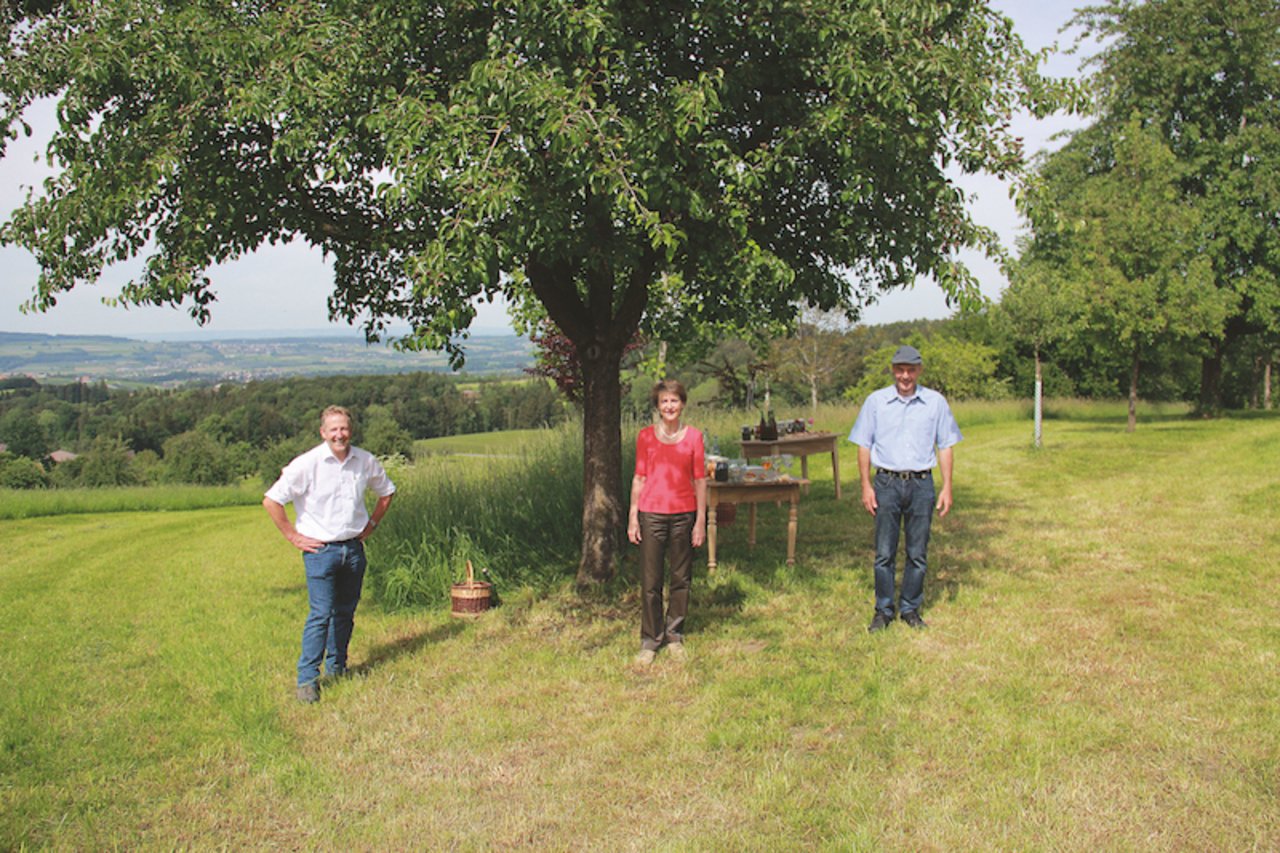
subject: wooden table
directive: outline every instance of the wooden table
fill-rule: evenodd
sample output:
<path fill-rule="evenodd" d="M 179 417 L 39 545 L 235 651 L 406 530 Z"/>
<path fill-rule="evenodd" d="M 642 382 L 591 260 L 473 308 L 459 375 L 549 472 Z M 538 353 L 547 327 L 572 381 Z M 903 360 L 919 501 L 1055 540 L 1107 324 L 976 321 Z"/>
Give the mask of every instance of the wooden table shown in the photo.
<path fill-rule="evenodd" d="M 807 457 L 811 454 L 830 453 L 831 456 L 836 499 L 841 499 L 841 491 L 837 445 L 838 434 L 827 432 L 807 432 L 781 436 L 773 441 L 757 440 L 742 440 L 741 445 L 741 453 L 748 460 L 761 457 L 786 454 L 801 456 L 802 478 L 808 479 Z"/>
<path fill-rule="evenodd" d="M 737 483 L 707 481 L 708 499 L 707 537 L 708 551 L 708 569 L 713 572 L 716 568 L 717 526 L 717 506 L 721 503 L 750 505 L 748 544 L 754 547 L 757 509 L 756 504 L 763 502 L 779 502 L 786 500 L 790 502 L 787 539 L 787 565 L 794 565 L 798 514 L 797 510 L 801 488 L 808 485 L 808 481 L 801 479 L 768 481 L 754 481 Z"/>

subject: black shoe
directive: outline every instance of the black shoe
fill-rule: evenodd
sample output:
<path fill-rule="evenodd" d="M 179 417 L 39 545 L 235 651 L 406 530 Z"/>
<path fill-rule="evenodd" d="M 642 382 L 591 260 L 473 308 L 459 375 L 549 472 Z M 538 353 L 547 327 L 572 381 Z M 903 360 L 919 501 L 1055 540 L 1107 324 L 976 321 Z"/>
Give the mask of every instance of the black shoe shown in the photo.
<path fill-rule="evenodd" d="M 319 702 L 320 698 L 319 689 L 315 682 L 313 682 L 303 685 L 298 685 L 296 692 L 296 697 L 299 702 L 310 704 Z"/>
<path fill-rule="evenodd" d="M 901 618 L 903 622 L 913 629 L 918 630 L 923 629 L 928 627 L 917 611 L 913 610 L 902 614 Z"/>
<path fill-rule="evenodd" d="M 884 613 L 877 611 L 868 628 L 868 632 L 874 633 L 885 629 L 893 620 L 893 615 Z"/>

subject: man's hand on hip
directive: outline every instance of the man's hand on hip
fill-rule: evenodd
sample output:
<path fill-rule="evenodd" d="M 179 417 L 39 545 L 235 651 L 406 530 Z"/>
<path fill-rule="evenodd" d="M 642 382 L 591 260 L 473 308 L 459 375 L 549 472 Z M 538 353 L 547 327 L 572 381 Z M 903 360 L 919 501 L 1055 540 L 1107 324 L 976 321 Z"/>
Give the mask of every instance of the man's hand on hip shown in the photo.
<path fill-rule="evenodd" d="M 309 553 L 314 553 L 321 549 L 326 543 L 294 531 L 288 538 L 289 542 L 302 551 Z"/>

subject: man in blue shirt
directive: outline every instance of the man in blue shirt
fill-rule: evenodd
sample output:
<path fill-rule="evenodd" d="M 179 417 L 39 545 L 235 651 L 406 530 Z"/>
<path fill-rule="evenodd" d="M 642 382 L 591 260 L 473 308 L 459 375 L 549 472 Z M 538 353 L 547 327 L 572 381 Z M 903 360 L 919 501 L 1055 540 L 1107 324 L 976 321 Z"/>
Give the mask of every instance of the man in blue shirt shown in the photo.
<path fill-rule="evenodd" d="M 952 505 L 953 446 L 963 438 L 944 396 L 917 384 L 922 370 L 922 356 L 916 348 L 903 344 L 892 357 L 893 385 L 871 393 L 863 404 L 848 439 L 857 445 L 863 507 L 875 517 L 875 614 L 868 630 L 876 633 L 889 625 L 895 617 L 895 569 L 900 528 L 905 535 L 905 561 L 900 602 L 897 607 L 903 622 L 916 629 L 927 627 L 920 615 L 927 561 L 927 548 L 933 511 L 936 507 L 940 518 L 948 514 Z M 938 466 L 943 484 L 935 493 L 932 468 Z M 872 464 L 876 469 L 874 481 L 870 473 Z"/>

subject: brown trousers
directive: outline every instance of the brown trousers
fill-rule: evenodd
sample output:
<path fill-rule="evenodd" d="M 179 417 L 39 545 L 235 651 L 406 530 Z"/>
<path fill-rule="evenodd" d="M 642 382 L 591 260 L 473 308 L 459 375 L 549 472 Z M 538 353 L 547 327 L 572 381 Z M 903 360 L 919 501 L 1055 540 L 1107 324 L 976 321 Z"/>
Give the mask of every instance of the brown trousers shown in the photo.
<path fill-rule="evenodd" d="M 687 612 L 693 560 L 692 533 L 696 516 L 694 512 L 670 514 L 639 512 L 638 517 L 641 534 L 641 560 L 642 606 L 641 637 L 642 648 L 656 651 L 665 642 L 682 642 L 682 631 Z M 665 621 L 663 617 L 664 555 L 670 567 L 670 578 Z"/>

